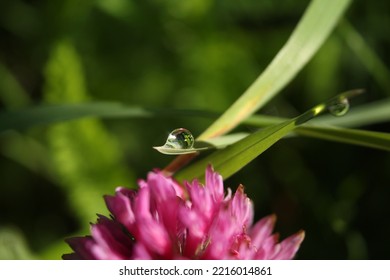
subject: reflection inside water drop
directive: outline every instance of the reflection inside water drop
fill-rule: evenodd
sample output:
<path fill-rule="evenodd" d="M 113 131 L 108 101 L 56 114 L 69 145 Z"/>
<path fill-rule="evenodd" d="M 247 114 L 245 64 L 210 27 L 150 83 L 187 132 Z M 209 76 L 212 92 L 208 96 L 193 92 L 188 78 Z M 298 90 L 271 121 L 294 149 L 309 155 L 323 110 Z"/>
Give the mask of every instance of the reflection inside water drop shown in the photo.
<path fill-rule="evenodd" d="M 168 148 L 177 149 L 189 149 L 193 148 L 195 140 L 191 132 L 188 130 L 184 128 L 179 128 L 174 130 L 169 134 L 165 144 L 164 143 L 164 147 Z"/>
<path fill-rule="evenodd" d="M 334 101 L 327 106 L 328 112 L 335 116 L 341 116 L 345 115 L 348 112 L 350 105 L 347 97 L 342 97 L 341 98 L 335 101 Z"/>

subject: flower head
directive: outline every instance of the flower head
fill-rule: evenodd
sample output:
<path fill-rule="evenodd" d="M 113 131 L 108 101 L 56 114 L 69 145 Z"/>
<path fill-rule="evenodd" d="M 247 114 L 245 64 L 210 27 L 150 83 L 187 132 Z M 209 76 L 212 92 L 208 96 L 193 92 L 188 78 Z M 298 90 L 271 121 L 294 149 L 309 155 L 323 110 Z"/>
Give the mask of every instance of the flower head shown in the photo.
<path fill-rule="evenodd" d="M 67 241 L 75 253 L 63 255 L 63 259 L 293 259 L 304 237 L 304 232 L 300 231 L 279 243 L 277 234 L 272 234 L 276 219 L 274 215 L 267 216 L 253 225 L 253 204 L 244 192 L 244 188 L 240 185 L 234 195 L 229 188 L 225 196 L 222 176 L 217 173 L 209 166 L 206 171 L 206 178 L 204 186 L 196 180 L 191 183 L 186 182 L 184 189 L 171 178 L 167 178 L 159 171 L 149 173 L 146 181 L 139 181 L 139 190 L 135 191 L 121 187 L 117 187 L 115 196 L 105 196 L 106 204 L 112 215 L 112 219 L 102 216 L 98 216 L 97 223 L 91 226 L 91 236 L 69 238 Z"/>

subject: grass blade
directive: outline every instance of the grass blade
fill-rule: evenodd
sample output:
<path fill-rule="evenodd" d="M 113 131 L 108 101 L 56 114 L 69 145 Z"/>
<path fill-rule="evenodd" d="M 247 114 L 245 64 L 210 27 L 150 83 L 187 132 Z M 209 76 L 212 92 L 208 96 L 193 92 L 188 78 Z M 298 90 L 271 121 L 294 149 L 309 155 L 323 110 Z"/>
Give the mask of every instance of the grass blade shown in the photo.
<path fill-rule="evenodd" d="M 362 92 L 358 90 L 355 90 L 343 93 L 327 101 L 316 106 L 297 117 L 275 125 L 269 126 L 250 135 L 232 145 L 228 146 L 224 149 L 220 150 L 193 164 L 177 174 L 178 181 L 186 180 L 190 180 L 194 178 L 199 178 L 202 182 L 205 168 L 209 164 L 213 165 L 215 170 L 217 170 L 225 179 L 234 174 L 255 158 L 293 130 L 300 125 L 319 115 L 338 104 L 344 104 L 343 101 L 356 95 Z"/>
<path fill-rule="evenodd" d="M 345 116 L 341 118 L 335 118 L 331 116 L 321 116 L 313 120 L 312 124 L 321 125 L 327 125 L 347 127 L 356 127 L 368 125 L 377 123 L 390 122 L 390 99 L 385 99 L 360 106 L 354 108 Z"/>
<path fill-rule="evenodd" d="M 0 132 L 8 130 L 21 130 L 29 128 L 33 126 L 49 124 L 91 117 L 110 118 L 144 118 L 177 116 L 208 117 L 216 117 L 215 113 L 208 112 L 197 110 L 158 109 L 150 109 L 133 106 L 128 106 L 120 103 L 112 102 L 90 102 L 88 103 L 72 104 L 40 105 L 17 110 L 13 110 L 0 112 Z"/>
<path fill-rule="evenodd" d="M 322 139 L 334 141 L 351 144 L 367 147 L 390 151 L 390 133 L 379 132 L 345 128 L 335 127 L 323 127 L 308 125 L 306 126 L 302 126 L 296 129 L 296 132 L 300 135 L 308 136 Z"/>
<path fill-rule="evenodd" d="M 270 64 L 266 69 L 233 105 L 203 133 L 199 136 L 199 140 L 204 140 L 224 134 L 232 129 L 242 121 L 257 110 L 273 97 L 294 78 L 297 73 L 302 69 L 322 45 L 332 31 L 351 1 L 349 0 L 314 0 L 310 4 L 303 17 L 289 39 Z"/>
<path fill-rule="evenodd" d="M 377 123 L 383 121 L 390 121 L 390 102 L 381 102 L 377 102 L 352 109 L 351 112 L 341 118 L 339 118 L 332 116 L 320 116 L 311 121 L 309 124 L 295 128 L 294 131 L 297 135 L 307 136 L 327 140 L 373 148 L 389 151 L 390 147 L 390 133 L 369 131 L 365 130 L 340 127 L 335 125 L 343 125 L 354 126 Z M 244 121 L 244 124 L 256 127 L 263 127 L 280 123 L 287 120 L 284 118 L 260 115 L 254 115 Z"/>
<path fill-rule="evenodd" d="M 258 131 L 230 146 L 229 146 L 222 150 L 217 151 L 209 156 L 191 165 L 178 173 L 176 177 L 178 181 L 189 180 L 196 178 L 203 182 L 203 175 L 205 168 L 208 164 L 212 164 L 215 170 L 219 172 L 225 179 L 235 173 L 259 155 L 284 136 L 293 130 L 296 125 L 294 119 L 283 122 L 280 124 L 274 125 Z"/>

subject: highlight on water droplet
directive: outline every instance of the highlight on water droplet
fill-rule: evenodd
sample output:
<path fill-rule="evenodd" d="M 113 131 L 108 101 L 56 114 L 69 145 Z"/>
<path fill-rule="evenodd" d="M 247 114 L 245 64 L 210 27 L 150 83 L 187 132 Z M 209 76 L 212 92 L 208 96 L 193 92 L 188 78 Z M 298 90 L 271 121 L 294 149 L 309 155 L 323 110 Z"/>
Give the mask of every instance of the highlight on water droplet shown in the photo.
<path fill-rule="evenodd" d="M 327 108 L 329 112 L 330 113 L 335 116 L 340 117 L 338 116 L 343 116 L 349 111 L 350 105 L 348 98 L 341 96 L 341 97 L 333 101 L 329 104 L 328 104 Z"/>
<path fill-rule="evenodd" d="M 195 141 L 194 137 L 188 129 L 182 128 L 177 128 L 171 132 L 168 136 L 166 141 L 163 146 L 152 147 L 155 149 L 164 154 L 173 155 L 187 154 L 191 153 L 195 153 L 199 151 L 204 150 L 210 148 L 205 146 L 194 148 Z"/>
<path fill-rule="evenodd" d="M 178 128 L 174 130 L 169 134 L 165 144 L 163 145 L 166 147 L 176 149 L 188 149 L 193 148 L 195 141 L 194 137 L 191 132 L 187 129 L 183 128 Z"/>
<path fill-rule="evenodd" d="M 323 113 L 327 111 L 331 114 L 338 117 L 345 115 L 349 111 L 350 105 L 349 101 L 350 99 L 363 93 L 365 91 L 362 89 L 356 89 L 344 92 L 334 97 L 329 100 L 318 105 L 304 113 L 296 118 L 296 124 L 299 125 L 304 123 L 315 117 L 316 117 Z"/>

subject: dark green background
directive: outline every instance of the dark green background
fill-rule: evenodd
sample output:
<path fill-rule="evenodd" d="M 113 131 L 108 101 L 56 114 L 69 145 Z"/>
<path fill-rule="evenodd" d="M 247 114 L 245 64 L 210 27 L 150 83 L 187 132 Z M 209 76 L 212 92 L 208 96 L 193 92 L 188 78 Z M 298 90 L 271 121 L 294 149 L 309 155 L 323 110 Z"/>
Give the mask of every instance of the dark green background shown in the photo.
<path fill-rule="evenodd" d="M 265 68 L 286 41 L 302 15 L 309 1 L 233 0 L 208 1 L 204 0 L 181 1 L 177 0 L 53 1 L 28 1 L 15 0 L 0 2 L 0 104 L 3 110 L 43 103 L 79 102 L 85 100 L 106 100 L 154 108 L 197 109 L 222 113 L 254 80 Z M 280 141 L 226 182 L 233 190 L 241 182 L 255 203 L 256 219 L 271 213 L 278 215 L 277 230 L 283 238 L 301 229 L 306 230 L 306 237 L 297 259 L 385 259 L 389 257 L 390 244 L 389 239 L 390 155 L 383 151 L 306 138 L 290 138 Z M 85 144 L 88 149 L 79 148 L 78 160 L 86 167 L 73 176 L 71 155 L 61 162 L 56 142 L 78 144 L 79 135 L 59 133 L 65 142 L 48 127 L 33 128 L 15 136 L 0 134 L 0 229 L 13 229 L 10 235 L 0 237 L 0 244 L 11 246 L 14 239 L 24 238 L 34 258 L 60 258 L 62 240 L 66 236 L 88 232 L 88 223 L 78 215 L 80 210 L 71 203 L 75 195 L 82 196 L 82 190 L 68 191 L 73 185 L 81 190 L 86 178 L 94 178 L 85 185 L 100 181 L 104 187 L 96 188 L 97 195 L 112 194 L 117 185 L 136 186 L 136 178 L 144 178 L 149 170 L 164 167 L 172 158 L 158 153 L 150 147 L 162 144 L 168 132 L 177 127 L 187 127 L 197 136 L 214 120 L 206 117 L 178 117 L 172 118 L 103 120 L 98 126 L 112 141 L 101 140 L 99 132 L 91 133 Z M 261 113 L 285 117 L 292 117 L 340 92 L 354 88 L 366 88 L 366 94 L 353 101 L 353 106 L 389 97 L 389 77 L 381 82 L 376 79 L 374 71 L 367 68 L 346 42 L 348 31 L 339 26 L 314 58 L 282 93 L 262 109 Z M 385 65 L 389 64 L 390 4 L 385 1 L 370 1 L 358 0 L 353 2 L 345 17 L 362 36 L 369 47 Z M 49 65 L 59 46 L 68 46 L 75 56 L 75 64 L 71 61 L 57 74 Z M 87 96 L 78 96 L 71 83 L 74 79 L 76 84 L 84 83 Z M 113 164 L 106 166 L 107 160 L 101 154 L 104 149 L 120 151 L 111 158 Z M 363 127 L 372 130 L 389 132 L 389 123 Z M 76 96 L 55 95 L 64 87 L 63 81 Z M 40 146 L 27 147 L 26 138 L 34 140 Z M 62 81 L 62 71 L 75 75 Z M 242 126 L 237 130 L 251 132 L 254 128 Z M 52 173 L 40 167 L 49 165 Z M 89 195 L 85 191 L 85 205 Z M 87 133 L 81 126 L 80 133 Z M 81 204 L 84 197 L 77 197 Z"/>

